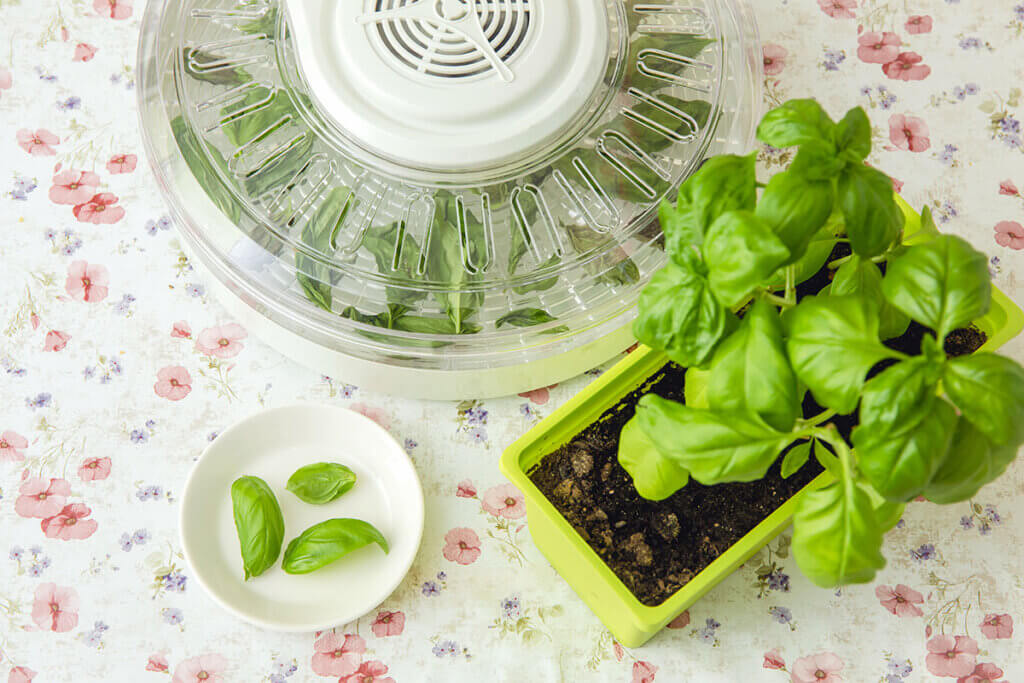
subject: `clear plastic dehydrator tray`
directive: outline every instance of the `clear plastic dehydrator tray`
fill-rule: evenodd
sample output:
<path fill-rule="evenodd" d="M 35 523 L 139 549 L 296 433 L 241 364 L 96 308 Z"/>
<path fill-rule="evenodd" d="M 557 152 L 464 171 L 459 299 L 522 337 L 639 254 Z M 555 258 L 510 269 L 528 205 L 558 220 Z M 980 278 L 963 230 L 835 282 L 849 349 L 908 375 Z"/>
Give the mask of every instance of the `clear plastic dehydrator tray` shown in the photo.
<path fill-rule="evenodd" d="M 755 24 L 744 0 L 693 0 L 679 3 L 600 0 L 169 0 L 147 5 L 140 47 L 140 109 L 147 150 L 159 184 L 174 212 L 187 250 L 205 269 L 229 311 L 274 347 L 327 375 L 404 395 L 443 398 L 507 394 L 561 381 L 607 359 L 627 346 L 638 292 L 664 260 L 656 209 L 708 155 L 747 149 L 760 113 L 761 59 Z"/>

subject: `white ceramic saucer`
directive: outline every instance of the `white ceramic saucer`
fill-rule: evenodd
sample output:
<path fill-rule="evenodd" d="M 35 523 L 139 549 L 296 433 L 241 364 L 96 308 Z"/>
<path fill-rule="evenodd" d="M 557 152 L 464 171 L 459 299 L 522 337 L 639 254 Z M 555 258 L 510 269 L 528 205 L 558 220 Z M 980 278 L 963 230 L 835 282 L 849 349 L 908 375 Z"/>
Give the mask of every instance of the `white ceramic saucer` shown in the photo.
<path fill-rule="evenodd" d="M 187 481 L 181 501 L 180 531 L 185 557 L 197 582 L 221 605 L 240 618 L 259 626 L 280 631 L 316 631 L 348 623 L 373 610 L 397 588 L 413 562 L 421 541 L 424 517 L 423 494 L 417 474 L 405 451 L 386 430 L 365 416 L 339 407 L 311 404 L 302 404 L 268 410 L 244 419 L 218 436 L 195 465 Z M 365 547 L 317 571 L 304 575 L 287 575 L 278 564 L 246 583 L 233 518 L 230 489 L 232 481 L 247 474 L 262 477 L 276 494 L 286 525 L 282 554 L 289 541 L 314 524 L 337 516 L 364 519 L 378 528 L 391 544 L 387 556 L 376 545 Z M 357 474 L 356 486 L 331 504 L 307 505 L 285 489 L 288 478 L 299 467 L 318 462 L 340 462 Z"/>

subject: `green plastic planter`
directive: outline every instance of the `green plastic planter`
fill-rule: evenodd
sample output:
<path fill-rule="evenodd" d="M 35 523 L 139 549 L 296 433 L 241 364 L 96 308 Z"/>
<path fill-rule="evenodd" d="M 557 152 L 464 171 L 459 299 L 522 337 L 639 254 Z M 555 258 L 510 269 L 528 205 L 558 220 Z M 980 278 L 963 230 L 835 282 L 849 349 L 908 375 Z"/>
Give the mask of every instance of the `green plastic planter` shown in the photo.
<path fill-rule="evenodd" d="M 642 345 L 507 448 L 499 462 L 503 474 L 525 494 L 530 533 L 536 545 L 561 575 L 608 628 L 619 642 L 628 647 L 639 647 L 790 525 L 798 498 L 803 492 L 826 484 L 830 480 L 824 473 L 791 498 L 662 604 L 651 607 L 640 603 L 525 474 L 544 457 L 569 441 L 626 395 L 639 387 L 669 361 L 664 354 Z M 992 308 L 988 314 L 974 323 L 989 336 L 981 350 L 993 351 L 1024 330 L 1024 313 L 998 289 L 993 288 Z M 920 227 L 920 217 L 904 204 L 908 219 L 906 231 L 909 242 Z"/>

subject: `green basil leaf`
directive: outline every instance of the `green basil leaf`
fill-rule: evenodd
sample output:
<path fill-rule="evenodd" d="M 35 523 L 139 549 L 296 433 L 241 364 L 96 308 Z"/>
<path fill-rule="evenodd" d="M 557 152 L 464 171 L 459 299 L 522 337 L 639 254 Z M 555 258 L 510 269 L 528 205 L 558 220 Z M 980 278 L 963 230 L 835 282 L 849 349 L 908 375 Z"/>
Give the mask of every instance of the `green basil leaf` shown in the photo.
<path fill-rule="evenodd" d="M 1018 447 L 1024 440 L 1024 369 L 1016 361 L 988 352 L 951 359 L 946 365 L 942 383 L 948 396 L 960 410 L 963 416 L 990 439 L 994 444 Z"/>
<path fill-rule="evenodd" d="M 206 145 L 198 140 L 181 116 L 176 116 L 171 123 L 171 129 L 177 145 L 191 172 L 199 185 L 217 208 L 233 223 L 237 223 L 241 217 L 241 205 L 235 199 L 231 189 L 221 178 L 231 177 L 226 161 L 217 149 L 211 145 Z"/>
<path fill-rule="evenodd" d="M 499 329 L 505 325 L 522 328 L 543 324 L 557 320 L 557 318 L 553 316 L 545 310 L 537 308 L 525 308 L 509 312 L 497 320 L 495 326 Z M 561 325 L 557 330 L 562 331 L 568 329 Z"/>
<path fill-rule="evenodd" d="M 898 239 L 905 222 L 905 216 L 896 201 L 891 179 L 880 171 L 859 163 L 850 163 L 840 176 L 838 184 L 838 203 L 844 215 L 849 239 L 854 252 L 868 258 L 882 254 Z"/>
<path fill-rule="evenodd" d="M 1016 458 L 1018 445 L 1014 444 L 999 446 L 994 445 L 991 440 L 968 420 L 961 416 L 956 423 L 952 443 L 943 462 L 924 491 L 925 497 L 935 503 L 946 504 L 967 500 L 975 496 L 982 487 L 999 477 Z"/>
<path fill-rule="evenodd" d="M 975 250 L 964 239 L 951 235 L 943 235 L 933 240 L 907 248 L 904 252 L 889 259 L 882 291 L 891 303 L 912 318 L 936 331 L 943 340 L 948 333 L 986 314 L 991 304 L 991 283 L 985 255 Z"/>
<path fill-rule="evenodd" d="M 337 499 L 352 488 L 356 482 L 356 475 L 351 469 L 341 464 L 323 462 L 305 466 L 295 471 L 288 480 L 286 489 L 305 502 L 312 504 L 325 504 Z"/>
<path fill-rule="evenodd" d="M 280 553 L 284 534 L 284 520 L 277 500 L 269 486 L 260 478 L 253 476 L 244 476 L 234 481 L 231 487 L 231 494 L 234 522 L 239 540 L 241 555 L 243 560 L 245 580 L 258 576 L 274 565 Z"/>
<path fill-rule="evenodd" d="M 878 266 L 871 261 L 855 254 L 837 270 L 832 282 L 830 293 L 837 296 L 853 294 L 859 294 L 876 301 L 880 302 L 880 325 L 879 332 L 881 339 L 886 340 L 902 336 L 908 329 L 911 320 L 908 316 L 885 300 L 882 291 L 882 273 Z"/>
<path fill-rule="evenodd" d="M 789 259 L 789 250 L 767 225 L 750 212 L 741 211 L 723 213 L 709 229 L 704 246 L 705 261 L 709 271 L 709 284 L 716 297 L 729 308 L 741 304 L 755 288 L 765 283 L 778 267 Z"/>
<path fill-rule="evenodd" d="M 650 500 L 664 500 L 688 483 L 689 473 L 675 460 L 662 454 L 647 436 L 642 427 L 638 418 L 634 417 L 621 429 L 618 451 L 618 461 L 630 476 L 638 493 L 644 498 Z"/>
<path fill-rule="evenodd" d="M 477 312 L 483 301 L 483 293 L 470 288 L 480 277 L 469 272 L 465 265 L 461 232 L 459 226 L 454 194 L 440 190 L 435 196 L 436 211 L 429 238 L 426 268 L 426 277 L 429 281 L 444 284 L 446 288 L 435 295 L 456 330 L 456 334 L 470 334 L 476 326 L 468 320 Z M 467 246 L 469 256 L 474 257 L 483 244 L 482 225 L 469 220 L 467 215 Z"/>
<path fill-rule="evenodd" d="M 476 323 L 462 321 L 458 329 L 453 321 L 447 318 L 433 318 L 403 314 L 393 319 L 389 325 L 391 329 L 420 334 L 454 335 L 459 334 L 475 334 L 482 330 L 482 326 Z M 445 342 L 405 341 L 405 345 L 437 348 L 447 346 Z M 467 311 L 464 317 L 469 316 Z"/>
<path fill-rule="evenodd" d="M 845 152 L 855 162 L 861 162 L 869 156 L 872 146 L 872 138 L 871 123 L 864 109 L 859 106 L 849 110 L 842 120 L 836 126 L 836 141 L 840 152 Z"/>
<path fill-rule="evenodd" d="M 409 285 L 389 284 L 385 290 L 389 304 L 410 307 L 428 296 L 418 284 L 416 275 L 420 254 L 420 246 L 412 236 L 404 232 L 400 221 L 383 225 L 371 224 L 363 234 L 360 245 L 374 256 L 378 272 L 389 277 L 393 281 L 407 281 Z M 397 249 L 398 240 L 402 240 L 401 248 Z"/>
<path fill-rule="evenodd" d="M 804 298 L 786 317 L 789 334 L 787 348 L 792 366 L 798 378 L 808 387 L 819 404 L 843 414 L 849 414 L 854 410 L 868 371 L 878 362 L 895 355 L 879 341 L 879 322 L 878 303 L 859 295 L 837 296 L 818 296 Z"/>
<path fill-rule="evenodd" d="M 799 443 L 792 447 L 786 454 L 783 459 L 780 473 L 782 478 L 786 479 L 799 470 L 809 461 L 815 442 L 814 440 L 807 440 Z"/>
<path fill-rule="evenodd" d="M 332 246 L 344 217 L 345 209 L 351 193 L 347 188 L 337 187 L 332 189 L 318 209 L 303 228 L 300 238 L 301 242 L 315 251 L 324 254 L 331 254 L 334 250 Z M 296 277 L 307 298 L 317 306 L 329 312 L 332 310 L 332 295 L 335 278 L 331 268 L 319 260 L 296 251 Z"/>
<path fill-rule="evenodd" d="M 271 6 L 257 19 L 240 25 L 239 28 L 242 32 L 249 34 L 262 34 L 271 39 L 275 39 L 277 35 L 278 15 L 278 8 L 275 6 Z"/>
<path fill-rule="evenodd" d="M 683 366 L 699 366 L 709 359 L 715 347 L 735 322 L 735 316 L 712 295 L 706 278 L 696 270 L 699 265 L 684 265 L 671 261 L 656 273 L 640 294 L 638 305 L 639 313 L 633 327 L 634 335 L 644 344 L 667 353 L 671 359 Z"/>
<path fill-rule="evenodd" d="M 765 115 L 757 129 L 757 136 L 759 140 L 774 147 L 781 148 L 802 145 L 809 142 L 822 142 L 833 143 L 836 125 L 818 103 L 812 99 L 793 99 L 770 111 Z"/>
<path fill-rule="evenodd" d="M 957 415 L 947 401 L 933 395 L 898 421 L 892 424 L 877 421 L 863 422 L 853 431 L 852 439 L 858 455 L 858 467 L 865 477 L 883 497 L 892 502 L 908 502 L 922 493 L 943 462 L 951 444 Z"/>
<path fill-rule="evenodd" d="M 893 502 L 887 500 L 876 491 L 873 488 L 869 483 L 861 481 L 861 488 L 868 493 L 872 500 L 876 519 L 883 534 L 889 531 L 897 525 L 905 510 L 906 504 Z"/>
<path fill-rule="evenodd" d="M 687 58 L 691 59 L 696 57 L 715 41 L 699 35 L 683 33 L 679 34 L 660 34 L 656 36 L 640 34 L 638 38 L 629 40 L 630 48 L 628 57 L 625 61 L 626 71 L 622 88 L 627 90 L 633 86 L 650 91 L 664 87 L 665 81 L 641 72 L 638 67 L 640 53 L 645 50 L 656 50 L 674 55 L 685 59 L 673 60 L 658 59 L 652 66 L 657 70 L 672 75 L 677 75 L 689 68 Z M 639 18 L 641 13 L 631 11 L 626 14 L 630 19 Z M 634 26 L 628 33 L 632 34 L 636 31 Z"/>
<path fill-rule="evenodd" d="M 636 416 L 647 437 L 662 454 L 675 460 L 681 468 L 688 470 L 693 478 L 706 486 L 726 482 L 748 482 L 762 478 L 784 448 L 792 439 L 792 435 L 775 430 L 756 417 L 737 413 L 723 413 L 696 409 L 648 393 L 638 404 Z"/>
<path fill-rule="evenodd" d="M 807 141 L 800 146 L 789 168 L 789 172 L 808 181 L 833 181 L 846 167 L 849 161 L 843 156 L 837 155 L 835 145 L 830 141 Z"/>
<path fill-rule="evenodd" d="M 217 85 L 236 86 L 252 81 L 252 76 L 244 69 L 240 67 L 215 68 L 211 69 L 205 68 L 219 62 L 226 62 L 228 58 L 196 48 L 186 48 L 181 50 L 184 67 L 183 71 L 192 79 Z"/>
<path fill-rule="evenodd" d="M 755 154 L 745 156 L 721 155 L 707 159 L 701 168 L 684 182 L 680 189 L 675 213 L 669 204 L 663 203 L 659 213 L 666 242 L 666 251 L 672 256 L 677 258 L 692 247 L 701 245 L 712 224 L 724 213 L 737 210 L 751 210 L 755 207 L 756 195 Z"/>
<path fill-rule="evenodd" d="M 387 554 L 389 550 L 388 543 L 383 534 L 371 524 L 362 520 L 346 518 L 338 518 L 325 521 L 306 529 L 302 534 L 291 541 L 286 548 L 282 565 L 285 572 L 289 574 L 306 574 L 321 568 L 360 548 L 375 543 Z"/>
<path fill-rule="evenodd" d="M 873 425 L 878 428 L 905 422 L 912 422 L 915 415 L 925 410 L 936 396 L 939 380 L 943 369 L 941 364 L 935 364 L 923 356 L 918 356 L 900 362 L 888 368 L 866 383 L 862 395 L 859 416 L 861 425 Z"/>
<path fill-rule="evenodd" d="M 656 96 L 661 103 L 692 117 L 693 121 L 668 113 L 660 107 L 644 101 L 634 104 L 630 108 L 631 116 L 618 116 L 610 122 L 609 127 L 625 134 L 647 152 L 661 152 L 677 141 L 663 131 L 668 131 L 678 137 L 689 138 L 705 127 L 712 107 L 709 102 L 702 100 L 684 100 L 660 91 Z M 654 126 L 638 121 L 636 116 L 651 122 Z M 692 125 L 696 122 L 696 132 Z"/>
<path fill-rule="evenodd" d="M 720 344 L 713 357 L 707 391 L 709 405 L 715 411 L 752 413 L 758 415 L 773 428 L 783 431 L 791 430 L 802 407 L 797 390 L 797 382 L 785 351 L 782 326 L 777 310 L 763 300 L 757 300 L 746 314 L 737 330 Z"/>
<path fill-rule="evenodd" d="M 823 488 L 806 492 L 801 495 L 794 517 L 792 553 L 803 573 L 816 585 L 828 588 L 849 584 L 870 582 L 886 563 L 881 551 L 883 532 L 877 516 L 872 496 L 864 485 L 853 481 L 842 480 Z"/>
<path fill-rule="evenodd" d="M 933 214 L 930 207 L 926 205 L 921 210 L 920 228 L 912 237 L 908 238 L 908 243 L 912 243 L 916 244 L 925 242 L 940 236 L 940 232 L 934 220 Z"/>
<path fill-rule="evenodd" d="M 818 273 L 828 260 L 838 240 L 835 231 L 841 228 L 841 214 L 833 212 L 832 216 L 815 234 L 809 243 L 803 256 L 792 265 L 794 268 L 795 282 L 799 284 L 809 279 Z M 785 270 L 780 269 L 773 275 L 768 284 L 769 288 L 774 291 L 784 289 L 786 281 Z"/>
<path fill-rule="evenodd" d="M 828 220 L 833 210 L 835 192 L 831 181 L 812 181 L 788 171 L 774 175 L 756 206 L 755 213 L 779 238 L 791 254 L 781 265 L 786 265 L 798 261 L 806 252 L 811 241 Z"/>

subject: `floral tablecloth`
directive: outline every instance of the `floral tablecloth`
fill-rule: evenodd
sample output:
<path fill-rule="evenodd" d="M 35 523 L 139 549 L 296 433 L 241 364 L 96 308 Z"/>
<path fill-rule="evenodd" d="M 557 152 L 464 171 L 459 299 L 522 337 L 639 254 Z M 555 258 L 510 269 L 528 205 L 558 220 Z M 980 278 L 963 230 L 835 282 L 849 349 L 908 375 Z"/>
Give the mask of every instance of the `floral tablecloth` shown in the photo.
<path fill-rule="evenodd" d="M 253 339 L 207 295 L 207 284 L 184 255 L 144 160 L 134 108 L 134 55 L 142 4 L 127 0 L 0 0 L 0 627 L 0 676 L 13 683 L 118 681 L 159 682 L 431 681 L 812 682 L 1024 681 L 1024 462 L 969 503 L 946 507 L 914 503 L 885 543 L 889 564 L 875 584 L 825 592 L 800 577 L 782 536 L 642 649 L 622 649 L 537 552 L 529 537 L 520 494 L 503 482 L 496 465 L 501 449 L 584 385 L 589 377 L 515 398 L 458 403 L 424 403 L 383 396 L 303 370 Z M 194 460 L 221 429 L 256 410 L 302 399 L 344 405 L 373 417 L 399 435 L 418 467 L 427 493 L 428 519 L 419 559 L 400 589 L 378 610 L 332 633 L 289 635 L 262 632 L 227 615 L 202 592 L 182 560 L 176 525 L 180 489 Z M 857 104 L 869 110 L 877 144 L 871 161 L 896 177 L 911 203 L 931 206 L 944 230 L 964 236 L 989 254 L 997 286 L 1022 303 L 1024 272 L 1024 100 L 1024 5 L 1018 0 L 755 0 L 765 44 L 768 100 L 815 95 L 835 114 Z M 767 148 L 760 156 L 768 168 L 787 160 Z M 1024 361 L 1024 342 L 1016 341 L 1005 352 Z"/>

